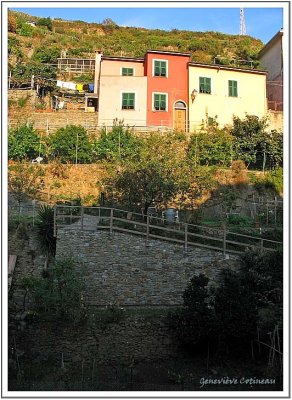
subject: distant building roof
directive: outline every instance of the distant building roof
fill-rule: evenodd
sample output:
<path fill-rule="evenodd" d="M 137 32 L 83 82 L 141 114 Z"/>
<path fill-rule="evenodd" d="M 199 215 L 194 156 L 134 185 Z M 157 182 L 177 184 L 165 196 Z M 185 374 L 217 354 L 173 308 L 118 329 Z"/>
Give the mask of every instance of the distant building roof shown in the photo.
<path fill-rule="evenodd" d="M 195 62 L 189 62 L 188 65 L 191 66 L 198 66 L 204 68 L 208 68 L 226 70 L 231 70 L 248 73 L 261 74 L 266 75 L 267 73 L 267 71 L 263 70 L 251 69 L 247 68 L 243 68 L 230 66 L 218 64 L 207 64 Z"/>
<path fill-rule="evenodd" d="M 263 56 L 277 41 L 277 40 L 283 36 L 283 29 L 282 29 L 276 33 L 269 41 L 261 50 L 258 55 L 259 57 L 259 58 Z"/>

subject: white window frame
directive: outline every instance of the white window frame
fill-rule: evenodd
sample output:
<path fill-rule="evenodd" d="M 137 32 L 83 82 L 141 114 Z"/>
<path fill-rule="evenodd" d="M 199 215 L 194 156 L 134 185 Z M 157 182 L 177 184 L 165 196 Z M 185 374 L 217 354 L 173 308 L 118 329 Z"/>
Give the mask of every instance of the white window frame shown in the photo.
<path fill-rule="evenodd" d="M 152 92 L 152 111 L 155 112 L 168 112 L 168 93 L 162 92 Z M 156 110 L 154 106 L 155 96 L 155 94 L 164 95 L 166 96 L 166 110 Z"/>
<path fill-rule="evenodd" d="M 133 67 L 129 67 L 123 66 L 121 67 L 120 68 L 120 75 L 123 76 L 130 77 L 135 76 L 135 68 Z M 133 75 L 123 75 L 122 72 L 123 68 L 132 69 L 133 71 Z"/>
<path fill-rule="evenodd" d="M 137 92 L 134 90 L 123 90 L 125 91 L 121 91 L 120 96 L 120 107 L 121 111 L 135 111 L 137 108 Z M 127 93 L 131 94 L 130 93 L 135 95 L 134 100 L 134 108 L 132 109 L 124 109 L 122 108 L 123 104 L 123 94 L 129 94 Z"/>
<path fill-rule="evenodd" d="M 168 60 L 164 59 L 153 59 L 152 62 L 152 77 L 159 78 L 168 78 Z M 156 76 L 155 73 L 155 61 L 161 61 L 166 62 L 166 76 Z"/>

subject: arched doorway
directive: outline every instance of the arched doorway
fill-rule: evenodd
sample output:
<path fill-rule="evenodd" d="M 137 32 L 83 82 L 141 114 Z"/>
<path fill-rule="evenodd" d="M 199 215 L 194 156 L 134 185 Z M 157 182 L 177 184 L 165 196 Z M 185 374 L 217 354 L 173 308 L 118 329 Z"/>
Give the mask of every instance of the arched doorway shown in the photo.
<path fill-rule="evenodd" d="M 176 130 L 185 132 L 186 130 L 186 105 L 182 100 L 178 101 L 174 104 L 174 129 Z"/>

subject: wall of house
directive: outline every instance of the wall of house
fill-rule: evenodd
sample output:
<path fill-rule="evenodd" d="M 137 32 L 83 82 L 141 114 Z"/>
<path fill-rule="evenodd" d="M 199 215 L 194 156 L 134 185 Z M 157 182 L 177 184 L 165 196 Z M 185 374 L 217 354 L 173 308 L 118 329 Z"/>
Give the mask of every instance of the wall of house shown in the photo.
<path fill-rule="evenodd" d="M 230 70 L 219 68 L 212 68 L 197 66 L 189 66 L 189 93 L 191 93 L 195 88 L 198 92 L 193 102 L 190 99 L 189 110 L 190 130 L 191 132 L 198 128 L 202 122 L 206 120 L 206 115 L 213 118 L 217 115 L 217 121 L 221 127 L 226 124 L 232 123 L 233 115 L 243 118 L 246 114 L 256 115 L 263 118 L 267 111 L 266 86 L 266 74 L 262 73 L 248 72 Z M 211 94 L 203 93 L 199 93 L 199 77 L 204 77 L 211 78 Z M 230 97 L 228 91 L 228 80 L 235 80 L 238 84 L 238 97 Z"/>
<path fill-rule="evenodd" d="M 100 125 L 104 124 L 110 126 L 113 124 L 113 120 L 117 118 L 124 121 L 125 124 L 140 126 L 146 126 L 147 92 L 147 78 L 143 76 L 125 76 L 113 75 L 111 76 L 101 76 L 100 83 L 99 113 L 98 120 Z M 135 93 L 135 110 L 122 110 L 122 92 L 128 92 Z M 122 63 L 115 66 L 120 70 Z"/>
<path fill-rule="evenodd" d="M 175 102 L 180 100 L 185 102 L 188 106 L 188 69 L 187 64 L 190 60 L 189 56 L 169 54 L 146 53 L 145 60 L 146 69 L 145 73 L 147 76 L 148 81 L 147 100 L 147 125 L 151 126 L 160 125 L 167 126 L 173 129 L 174 125 L 174 106 Z M 153 92 L 168 93 L 168 104 L 167 111 L 157 111 L 153 109 Z M 154 59 L 168 60 L 168 72 L 167 77 L 157 77 L 153 76 L 153 61 Z"/>
<path fill-rule="evenodd" d="M 265 52 L 260 56 L 260 61 L 263 67 L 268 71 L 268 75 L 267 80 L 268 81 L 267 88 L 267 94 L 269 102 L 282 103 L 283 101 L 283 63 L 282 40 L 282 35 L 278 35 L 271 43 L 267 48 Z M 277 110 L 277 104 L 272 104 L 269 106 L 273 109 Z"/>
<path fill-rule="evenodd" d="M 134 76 L 144 76 L 144 68 L 143 61 L 139 62 L 133 61 L 135 60 L 127 61 L 122 59 L 120 60 L 110 60 L 102 59 L 101 66 L 101 75 L 102 77 L 107 76 L 121 76 L 122 74 L 122 68 L 133 68 L 134 70 Z"/>

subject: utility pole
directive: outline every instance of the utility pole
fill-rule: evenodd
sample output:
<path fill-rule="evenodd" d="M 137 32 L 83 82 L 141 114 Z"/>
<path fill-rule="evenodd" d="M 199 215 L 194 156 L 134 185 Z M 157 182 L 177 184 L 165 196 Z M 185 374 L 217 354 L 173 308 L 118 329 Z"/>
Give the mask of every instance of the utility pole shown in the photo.
<path fill-rule="evenodd" d="M 242 35 L 246 35 L 246 27 L 245 22 L 244 9 L 242 8 L 240 8 L 240 33 L 238 34 Z"/>

